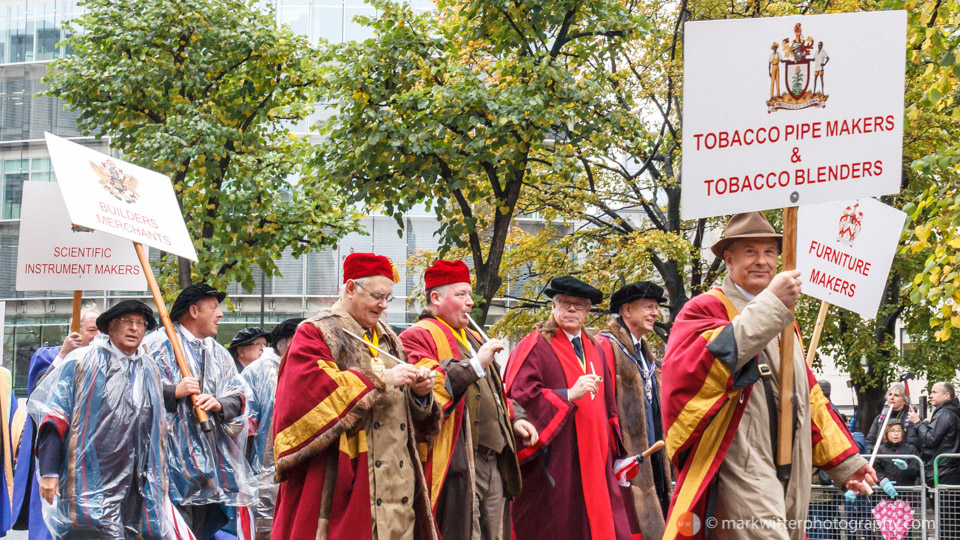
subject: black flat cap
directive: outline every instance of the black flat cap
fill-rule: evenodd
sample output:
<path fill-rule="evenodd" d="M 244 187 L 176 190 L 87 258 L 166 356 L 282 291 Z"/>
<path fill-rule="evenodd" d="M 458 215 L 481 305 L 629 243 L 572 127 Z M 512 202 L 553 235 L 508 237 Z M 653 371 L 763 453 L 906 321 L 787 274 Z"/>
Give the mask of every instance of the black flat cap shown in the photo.
<path fill-rule="evenodd" d="M 299 324 L 306 319 L 302 318 L 292 318 L 283 321 L 276 326 L 268 335 L 268 342 L 271 347 L 276 347 L 277 343 L 282 339 L 289 339 L 293 337 Z"/>
<path fill-rule="evenodd" d="M 262 337 L 266 339 L 269 339 L 269 334 L 259 327 L 248 327 L 240 330 L 233 338 L 229 344 L 228 350 L 233 351 L 240 347 L 252 344 L 257 339 Z"/>
<path fill-rule="evenodd" d="M 151 308 L 142 302 L 135 300 L 124 300 L 115 305 L 100 315 L 96 320 L 96 327 L 103 333 L 107 333 L 110 322 L 124 315 L 133 313 L 140 314 L 144 317 L 147 323 L 147 332 L 156 328 L 156 321 Z"/>
<path fill-rule="evenodd" d="M 592 304 L 597 305 L 603 300 L 603 293 L 599 290 L 588 284 L 572 276 L 563 276 L 552 279 L 550 285 L 544 290 L 544 294 L 551 298 L 558 294 L 564 294 L 570 296 L 588 299 Z"/>
<path fill-rule="evenodd" d="M 177 321 L 188 311 L 189 307 L 201 300 L 208 297 L 214 297 L 221 303 L 227 295 L 204 283 L 200 283 L 189 286 L 182 290 L 174 302 L 170 310 L 170 316 L 173 321 Z"/>
<path fill-rule="evenodd" d="M 667 301 L 664 295 L 664 289 L 655 283 L 648 281 L 640 281 L 625 285 L 611 295 L 610 304 L 610 311 L 615 314 L 619 313 L 619 309 L 624 305 L 631 302 L 642 299 L 651 299 L 656 300 L 658 304 L 663 304 Z"/>

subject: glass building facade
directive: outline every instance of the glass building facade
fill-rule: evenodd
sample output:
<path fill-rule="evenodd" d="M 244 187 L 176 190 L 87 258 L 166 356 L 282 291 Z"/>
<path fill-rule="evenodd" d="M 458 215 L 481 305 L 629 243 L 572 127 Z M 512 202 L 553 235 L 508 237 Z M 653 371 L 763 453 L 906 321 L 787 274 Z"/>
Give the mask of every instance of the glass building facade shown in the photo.
<path fill-rule="evenodd" d="M 42 135 L 46 130 L 107 153 L 107 141 L 81 137 L 76 127 L 76 114 L 66 109 L 60 100 L 35 95 L 44 89 L 41 80 L 50 61 L 70 52 L 56 45 L 66 36 L 62 22 L 78 15 L 77 2 L 26 0 L 0 2 L 0 205 L 0 302 L 5 302 L 5 322 L 3 326 L 2 364 L 13 372 L 15 391 L 24 396 L 30 356 L 38 347 L 61 344 L 67 332 L 73 291 L 20 292 L 15 289 L 16 266 L 22 185 L 26 180 L 55 181 Z M 404 217 L 401 235 L 392 217 L 368 216 L 363 224 L 367 234 L 352 234 L 342 239 L 337 248 L 313 253 L 297 258 L 288 255 L 277 262 L 283 276 L 264 280 L 256 266 L 251 269 L 257 287 L 248 293 L 235 284 L 227 289 L 234 306 L 221 323 L 219 339 L 226 343 L 242 326 L 259 325 L 262 316 L 268 329 L 285 318 L 310 315 L 335 301 L 341 281 L 342 260 L 351 252 L 373 251 L 390 257 L 399 264 L 418 251 L 436 249 L 438 241 L 434 234 L 438 227 L 433 215 L 415 211 Z M 321 38 L 333 43 L 370 38 L 370 30 L 352 20 L 359 15 L 376 16 L 375 9 L 359 0 L 274 0 L 278 24 L 286 24 L 315 43 Z M 409 305 L 407 299 L 420 285 L 420 276 L 406 271 L 401 263 L 401 279 L 394 291 L 396 298 L 388 310 L 388 322 L 401 327 L 416 320 L 418 307 Z M 126 292 L 84 291 L 84 302 L 103 310 L 122 298 L 132 297 Z M 428 10 L 434 6 L 429 0 L 412 0 L 413 8 Z M 521 226 L 532 231 L 541 225 L 535 220 L 522 220 Z M 321 106 L 318 111 L 330 110 Z"/>

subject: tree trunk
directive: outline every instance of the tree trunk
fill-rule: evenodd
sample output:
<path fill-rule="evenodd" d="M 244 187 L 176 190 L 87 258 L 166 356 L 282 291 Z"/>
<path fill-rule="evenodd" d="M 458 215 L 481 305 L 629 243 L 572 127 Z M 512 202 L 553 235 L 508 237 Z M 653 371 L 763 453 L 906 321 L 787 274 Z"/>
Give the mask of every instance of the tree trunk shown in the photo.
<path fill-rule="evenodd" d="M 178 283 L 181 291 L 192 284 L 191 271 L 191 266 L 192 262 L 187 258 L 178 256 Z"/>
<path fill-rule="evenodd" d="M 855 425 L 855 430 L 867 434 L 873 421 L 881 411 L 886 401 L 886 388 L 882 386 L 859 386 L 855 385 L 858 401 L 857 410 L 857 421 Z M 865 450 L 869 452 L 873 449 L 869 448 Z"/>

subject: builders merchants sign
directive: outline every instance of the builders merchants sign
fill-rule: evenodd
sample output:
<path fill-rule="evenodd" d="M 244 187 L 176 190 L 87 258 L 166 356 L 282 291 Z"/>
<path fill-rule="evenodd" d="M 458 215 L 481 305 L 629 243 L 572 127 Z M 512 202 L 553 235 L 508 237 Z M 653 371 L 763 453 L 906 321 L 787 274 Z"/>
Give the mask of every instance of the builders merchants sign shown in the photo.
<path fill-rule="evenodd" d="M 884 292 L 890 268 L 901 236 L 906 214 L 870 198 L 856 200 L 825 203 L 800 207 L 798 213 L 797 251 L 797 269 L 801 270 L 803 293 L 857 313 L 866 318 L 875 317 Z"/>
<path fill-rule="evenodd" d="M 57 179 L 72 222 L 78 225 L 102 231 L 196 261 L 197 255 L 186 228 L 170 179 L 164 175 L 117 159 L 47 133 L 46 140 Z"/>
<path fill-rule="evenodd" d="M 716 21 L 689 22 L 685 24 L 681 215 L 687 219 L 859 198 L 900 191 L 906 32 L 906 13 L 902 11 L 877 12 Z"/>

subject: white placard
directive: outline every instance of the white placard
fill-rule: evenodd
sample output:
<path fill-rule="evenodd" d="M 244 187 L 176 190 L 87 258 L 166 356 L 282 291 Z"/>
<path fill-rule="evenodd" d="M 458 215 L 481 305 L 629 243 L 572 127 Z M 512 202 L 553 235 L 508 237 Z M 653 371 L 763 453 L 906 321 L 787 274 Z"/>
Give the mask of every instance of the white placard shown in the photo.
<path fill-rule="evenodd" d="M 803 293 L 857 313 L 866 318 L 875 317 L 884 292 L 890 268 L 895 255 L 906 217 L 906 213 L 869 198 L 859 200 L 834 202 L 803 206 L 798 211 L 797 254 L 797 269 L 801 271 Z"/>
<path fill-rule="evenodd" d="M 681 216 L 691 219 L 895 193 L 900 190 L 906 35 L 906 12 L 900 11 L 875 12 L 696 22 L 685 24 Z"/>
<path fill-rule="evenodd" d="M 197 255 L 187 230 L 169 178 L 161 174 L 117 159 L 45 132 L 51 160 L 72 222 L 79 225 L 102 231 L 196 261 Z"/>
<path fill-rule="evenodd" d="M 72 224 L 59 188 L 54 182 L 25 182 L 23 188 L 16 282 L 16 289 L 20 291 L 51 290 L 119 290 L 140 291 L 148 288 L 144 274 L 132 243 L 124 238 Z"/>

